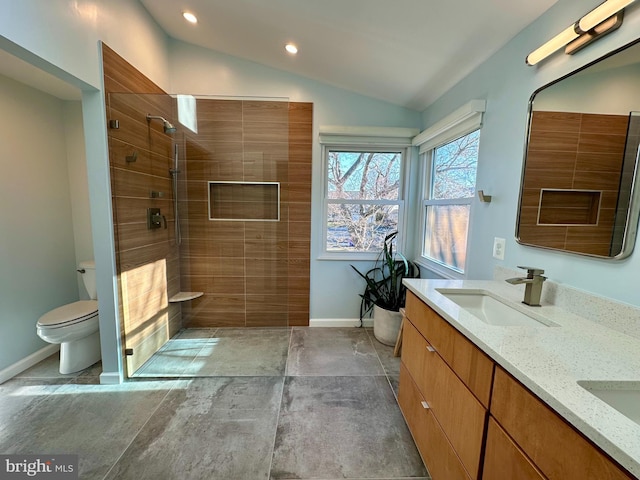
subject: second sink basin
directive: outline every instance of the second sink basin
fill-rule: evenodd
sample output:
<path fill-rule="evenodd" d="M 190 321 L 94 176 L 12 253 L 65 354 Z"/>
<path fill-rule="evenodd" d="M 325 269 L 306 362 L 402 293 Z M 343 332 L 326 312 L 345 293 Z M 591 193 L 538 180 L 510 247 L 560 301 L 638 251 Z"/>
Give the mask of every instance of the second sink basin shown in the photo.
<path fill-rule="evenodd" d="M 590 381 L 579 381 L 578 384 L 583 388 L 609 405 L 636 423 L 640 425 L 640 382 L 634 381 L 612 382 Z"/>
<path fill-rule="evenodd" d="M 524 307 L 517 308 L 504 302 L 489 292 L 484 290 L 464 289 L 437 289 L 437 291 L 463 309 L 487 324 L 498 326 L 557 326 L 557 325 L 537 315 L 528 314 L 523 312 Z"/>

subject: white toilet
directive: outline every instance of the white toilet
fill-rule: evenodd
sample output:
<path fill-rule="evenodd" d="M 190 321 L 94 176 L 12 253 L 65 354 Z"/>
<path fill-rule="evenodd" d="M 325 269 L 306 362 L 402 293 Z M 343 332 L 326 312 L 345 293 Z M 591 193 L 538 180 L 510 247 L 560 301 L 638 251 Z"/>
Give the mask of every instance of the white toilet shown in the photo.
<path fill-rule="evenodd" d="M 47 342 L 54 344 L 60 344 L 60 365 L 59 370 L 61 374 L 73 373 L 84 369 L 92 365 L 101 359 L 96 282 L 95 261 L 84 261 L 79 264 L 78 272 L 82 274 L 85 287 L 91 299 L 79 301 L 56 308 L 41 316 L 37 323 L 37 335 Z"/>

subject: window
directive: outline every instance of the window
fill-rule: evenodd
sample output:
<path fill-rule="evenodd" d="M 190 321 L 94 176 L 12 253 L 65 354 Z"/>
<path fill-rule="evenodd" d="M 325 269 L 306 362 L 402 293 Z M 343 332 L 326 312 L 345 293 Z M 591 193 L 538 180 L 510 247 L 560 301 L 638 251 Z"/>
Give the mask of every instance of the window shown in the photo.
<path fill-rule="evenodd" d="M 475 192 L 476 176 L 480 131 L 476 130 L 432 149 L 425 153 L 426 161 L 426 169 L 423 206 L 423 226 L 422 257 L 429 262 L 434 262 L 437 270 L 442 271 L 441 266 L 458 273 L 464 273 L 466 257 L 471 202 Z"/>
<path fill-rule="evenodd" d="M 378 253 L 382 248 L 384 237 L 389 233 L 402 229 L 403 199 L 403 176 L 406 148 L 350 148 L 325 146 L 325 201 L 324 252 L 334 258 L 333 254 L 343 255 L 347 253 L 367 257 Z"/>

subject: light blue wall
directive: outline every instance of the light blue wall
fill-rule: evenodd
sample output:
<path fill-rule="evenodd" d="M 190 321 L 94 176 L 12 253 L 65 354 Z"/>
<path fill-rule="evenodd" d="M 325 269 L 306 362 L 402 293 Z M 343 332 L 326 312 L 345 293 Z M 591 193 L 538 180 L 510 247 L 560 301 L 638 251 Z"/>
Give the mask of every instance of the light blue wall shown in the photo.
<path fill-rule="evenodd" d="M 549 278 L 557 282 L 639 306 L 638 273 L 640 269 L 640 248 L 628 259 L 618 262 L 602 260 L 523 246 L 516 243 L 514 235 L 526 129 L 528 100 L 533 91 L 618 47 L 635 40 L 640 32 L 640 6 L 636 5 L 627 8 L 622 28 L 573 56 L 568 56 L 560 52 L 535 67 L 527 67 L 524 62 L 526 55 L 600 3 L 600 1 L 561 0 L 558 4 L 511 41 L 501 50 L 423 112 L 423 127 L 428 126 L 473 98 L 487 99 L 487 109 L 481 134 L 477 186 L 494 197 L 491 204 L 473 203 L 468 270 L 468 278 L 492 278 L 494 267 L 499 265 L 515 269 L 517 265 L 530 265 L 544 268 Z M 507 239 L 505 261 L 492 259 L 492 242 L 495 236 Z"/>
<path fill-rule="evenodd" d="M 67 151 L 63 117 L 64 103 L 58 99 L 0 75 L 0 109 L 2 113 L 0 151 L 0 303 L 0 371 L 17 361 L 48 345 L 36 335 L 36 320 L 47 311 L 79 298 L 75 269 L 76 265 L 69 180 L 67 170 Z"/>
<path fill-rule="evenodd" d="M 322 245 L 322 192 L 321 188 L 322 168 L 321 150 L 318 140 L 318 128 L 322 125 L 372 126 L 420 128 L 420 113 L 414 111 L 324 84 L 299 76 L 177 41 L 172 41 L 170 48 L 171 80 L 172 92 L 211 95 L 235 96 L 284 97 L 296 102 L 312 102 L 314 106 L 313 163 L 312 169 L 311 288 L 311 319 L 352 319 L 358 317 L 360 300 L 358 296 L 365 286 L 349 266 L 352 262 L 362 270 L 371 267 L 372 262 L 358 262 L 318 260 Z"/>

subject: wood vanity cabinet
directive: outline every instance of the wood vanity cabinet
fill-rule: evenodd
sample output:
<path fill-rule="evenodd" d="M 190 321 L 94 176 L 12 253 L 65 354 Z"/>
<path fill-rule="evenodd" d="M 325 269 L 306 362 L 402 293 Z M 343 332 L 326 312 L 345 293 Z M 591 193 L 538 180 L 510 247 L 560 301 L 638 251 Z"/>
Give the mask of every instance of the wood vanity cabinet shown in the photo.
<path fill-rule="evenodd" d="M 485 426 L 493 373 L 493 363 L 489 358 L 418 298 L 408 291 L 406 307 L 406 321 L 403 329 L 402 366 L 398 400 L 417 445 L 434 480 L 467 479 L 477 480 L 479 476 Z M 433 453 L 436 447 L 440 453 Z"/>
<path fill-rule="evenodd" d="M 628 480 L 636 478 L 621 468 L 597 447 L 492 360 L 462 334 L 411 292 L 407 292 L 406 317 L 403 326 L 402 352 L 398 401 L 422 458 L 434 480 Z"/>
<path fill-rule="evenodd" d="M 535 479 L 542 478 L 570 480 L 581 480 L 588 479 L 627 480 L 635 478 L 619 467 L 604 453 L 500 367 L 496 367 L 491 404 L 491 417 L 485 457 L 483 480 L 499 480 L 511 478 Z M 523 464 L 523 458 L 529 459 L 542 476 L 538 476 L 529 470 L 531 476 L 513 477 L 505 476 L 501 469 L 505 465 Z M 512 445 L 506 447 L 506 440 L 496 439 L 498 433 L 492 433 L 491 424 L 496 422 L 495 426 L 511 441 Z M 500 460 L 503 465 L 496 465 L 496 458 Z"/>

